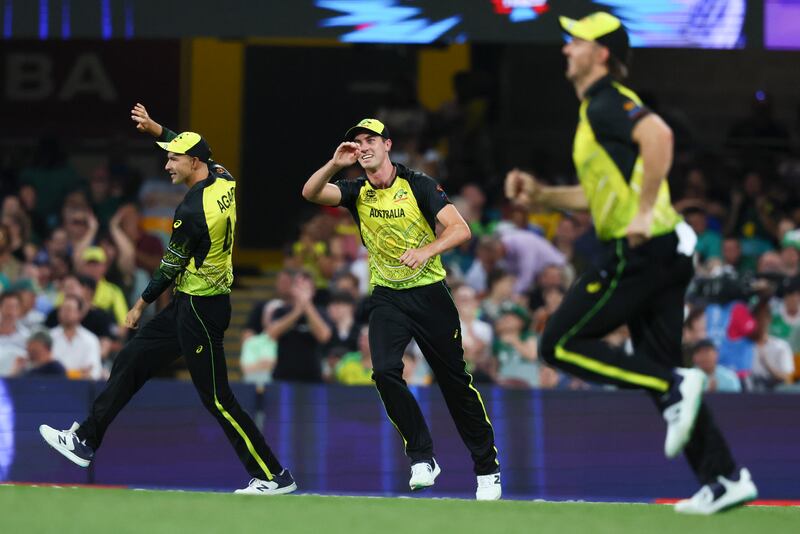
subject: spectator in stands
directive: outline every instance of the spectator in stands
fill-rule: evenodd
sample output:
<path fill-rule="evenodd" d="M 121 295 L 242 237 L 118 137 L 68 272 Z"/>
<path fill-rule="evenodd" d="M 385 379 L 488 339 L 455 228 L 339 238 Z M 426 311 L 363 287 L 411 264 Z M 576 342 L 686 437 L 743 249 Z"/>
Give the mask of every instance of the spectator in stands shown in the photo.
<path fill-rule="evenodd" d="M 330 260 L 327 242 L 322 237 L 323 229 L 320 224 L 323 219 L 315 217 L 302 225 L 300 235 L 297 241 L 292 244 L 291 251 L 291 256 L 288 260 L 290 266 L 296 269 L 302 269 L 310 273 L 317 289 L 326 288 L 329 280 L 326 276 L 330 270 L 328 264 Z"/>
<path fill-rule="evenodd" d="M 514 294 L 515 276 L 501 269 L 496 269 L 488 275 L 488 293 L 481 303 L 480 312 L 480 318 L 488 322 L 493 323 L 499 318 L 502 306 L 508 302 L 514 303 Z"/>
<path fill-rule="evenodd" d="M 476 382 L 491 382 L 496 373 L 496 361 L 492 357 L 493 335 L 492 326 L 478 318 L 479 304 L 476 291 L 468 285 L 462 285 L 452 289 L 454 301 L 458 310 L 460 320 L 462 343 L 464 351 L 464 359 L 467 364 L 467 371 L 471 373 Z"/>
<path fill-rule="evenodd" d="M 741 188 L 735 188 L 731 193 L 731 208 L 725 226 L 724 233 L 741 239 L 743 262 L 746 267 L 752 267 L 758 257 L 766 251 L 771 250 L 777 237 L 777 222 L 774 204 L 764 192 L 762 174 L 752 171 L 745 175 Z"/>
<path fill-rule="evenodd" d="M 0 224 L 0 290 L 4 289 L 12 282 L 16 281 L 20 276 L 22 269 L 22 264 L 12 253 L 11 237 L 8 225 Z"/>
<path fill-rule="evenodd" d="M 134 203 L 122 205 L 111 220 L 111 234 L 120 249 L 123 235 L 133 244 L 135 257 L 135 265 L 149 274 L 154 272 L 159 266 L 164 250 L 162 241 L 155 235 L 145 231 L 142 227 L 140 210 Z M 119 228 L 122 235 L 116 233 L 114 228 Z"/>
<path fill-rule="evenodd" d="M 89 195 L 93 213 L 97 216 L 100 229 L 104 231 L 108 229 L 110 221 L 120 206 L 122 199 L 113 193 L 112 188 L 112 183 L 109 176 L 109 172 L 107 166 L 99 166 L 93 170 L 89 178 Z"/>
<path fill-rule="evenodd" d="M 800 230 L 792 230 L 786 232 L 781 239 L 781 249 L 780 253 L 783 264 L 783 272 L 788 276 L 800 276 Z"/>
<path fill-rule="evenodd" d="M 243 381 L 261 387 L 272 382 L 272 373 L 277 361 L 277 343 L 266 332 L 272 321 L 272 316 L 275 310 L 284 304 L 279 299 L 274 299 L 262 307 L 262 329 L 260 333 L 251 335 L 243 342 L 240 359 L 240 367 L 243 374 Z"/>
<path fill-rule="evenodd" d="M 742 260 L 742 251 L 740 241 L 735 237 L 730 236 L 724 238 L 722 244 L 722 253 L 723 269 L 725 269 L 740 276 L 744 274 L 747 270 L 747 267 Z"/>
<path fill-rule="evenodd" d="M 336 382 L 346 385 L 372 385 L 372 368 L 371 353 L 369 343 L 369 329 L 368 325 L 363 325 L 360 329 L 357 342 L 358 351 L 350 351 L 344 354 L 335 366 L 334 374 Z"/>
<path fill-rule="evenodd" d="M 794 355 L 800 354 L 800 277 L 796 276 L 784 280 L 780 288 L 782 294 L 782 298 L 776 302 L 772 310 L 772 319 L 770 324 L 769 333 L 774 336 L 788 342 Z"/>
<path fill-rule="evenodd" d="M 794 357 L 790 346 L 786 341 L 769 334 L 769 328 L 771 320 L 771 315 L 768 303 L 764 301 L 757 304 L 754 314 L 757 325 L 755 335 L 755 353 L 753 358 L 752 371 L 748 378 L 751 389 L 755 391 L 770 391 L 783 384 L 790 384 L 794 371 Z"/>
<path fill-rule="evenodd" d="M 18 294 L 11 292 L 0 293 L 0 377 L 9 375 L 14 370 L 18 358 L 24 357 L 26 350 L 26 341 L 30 332 L 19 323 L 21 316 L 21 301 Z"/>
<path fill-rule="evenodd" d="M 503 247 L 501 241 L 495 236 L 486 235 L 479 238 L 475 252 L 475 259 L 467 271 L 464 277 L 464 282 L 471 287 L 480 295 L 485 295 L 489 289 L 488 278 L 489 274 L 497 269 L 503 254 Z"/>
<path fill-rule="evenodd" d="M 497 381 L 500 385 L 537 387 L 539 378 L 539 366 L 537 360 L 537 338 L 529 331 L 530 317 L 526 309 L 516 303 L 507 303 L 501 307 L 500 315 L 494 325 L 495 337 L 493 352 L 499 363 Z"/>
<path fill-rule="evenodd" d="M 9 290 L 18 294 L 20 298 L 21 308 L 20 322 L 23 327 L 31 331 L 35 330 L 43 324 L 45 316 L 41 311 L 36 308 L 36 292 L 37 288 L 32 280 L 28 278 L 20 278 L 8 288 Z"/>
<path fill-rule="evenodd" d="M 275 291 L 274 297 L 267 301 L 259 301 L 251 308 L 244 328 L 242 332 L 242 341 L 243 343 L 250 337 L 262 333 L 269 325 L 264 323 L 265 313 L 268 307 L 273 310 L 287 302 L 291 297 L 292 286 L 296 270 L 286 268 L 281 270 L 276 274 L 274 287 Z M 271 312 L 268 317 L 272 316 Z"/>
<path fill-rule="evenodd" d="M 695 251 L 698 255 L 701 262 L 704 262 L 712 258 L 720 258 L 722 254 L 722 238 L 718 231 L 708 229 L 708 223 L 707 214 L 704 208 L 698 206 L 684 208 L 683 215 L 686 221 L 696 233 L 698 239 Z"/>
<path fill-rule="evenodd" d="M 80 299 L 84 312 L 81 319 L 81 325 L 92 333 L 97 336 L 100 342 L 102 361 L 107 362 L 112 354 L 120 349 L 120 329 L 113 316 L 108 312 L 93 305 L 97 283 L 92 277 L 70 273 L 63 278 L 61 283 L 62 289 L 61 299 L 68 295 Z M 45 326 L 51 329 L 58 326 L 59 320 L 58 307 L 49 313 L 45 320 Z"/>
<path fill-rule="evenodd" d="M 554 265 L 548 265 L 537 275 L 534 285 L 528 296 L 528 309 L 535 311 L 545 305 L 545 292 L 550 289 L 556 288 L 561 289 L 562 295 L 569 284 L 564 266 Z"/>
<path fill-rule="evenodd" d="M 59 325 L 50 331 L 53 341 L 53 352 L 56 359 L 64 365 L 70 378 L 86 378 L 99 381 L 103 375 L 102 371 L 101 352 L 99 339 L 87 329 L 81 326 L 80 322 L 84 312 L 84 303 L 78 298 L 71 295 L 66 295 L 58 311 Z"/>
<path fill-rule="evenodd" d="M 41 139 L 35 152 L 32 166 L 21 171 L 19 179 L 20 184 L 30 186 L 37 192 L 36 213 L 47 221 L 48 227 L 53 228 L 57 226 L 57 215 L 68 193 L 77 189 L 82 186 L 82 180 L 76 172 L 69 164 L 65 153 L 59 140 L 54 137 L 46 137 Z"/>
<path fill-rule="evenodd" d="M 542 304 L 533 311 L 533 324 L 532 329 L 537 335 L 543 332 L 547 322 L 558 308 L 563 300 L 566 291 L 564 287 L 560 285 L 555 285 L 546 287 L 542 290 Z"/>
<path fill-rule="evenodd" d="M 124 329 L 125 319 L 128 308 L 127 300 L 119 286 L 108 281 L 105 277 L 108 267 L 106 251 L 97 245 L 86 248 L 81 255 L 81 263 L 76 267 L 79 273 L 93 278 L 97 283 L 93 305 L 112 314 L 120 327 Z"/>
<path fill-rule="evenodd" d="M 274 379 L 281 380 L 307 382 L 322 382 L 321 349 L 331 338 L 331 330 L 322 313 L 314 304 L 315 285 L 312 276 L 306 272 L 300 272 L 294 276 L 292 288 L 287 302 L 274 312 L 271 324 L 267 330 L 267 334 L 278 343 L 278 359 L 273 375 Z"/>
<path fill-rule="evenodd" d="M 18 194 L 21 206 L 27 216 L 31 222 L 32 238 L 33 242 L 39 244 L 48 235 L 49 231 L 45 220 L 36 208 L 38 199 L 38 195 L 35 189 L 29 185 L 24 185 L 20 187 Z"/>
<path fill-rule="evenodd" d="M 331 291 L 336 292 L 345 293 L 351 295 L 355 303 L 355 321 L 358 323 L 364 323 L 368 322 L 369 306 L 369 296 L 363 296 L 360 292 L 360 282 L 357 276 L 349 272 L 342 272 L 333 279 Z"/>
<path fill-rule="evenodd" d="M 520 295 L 526 293 L 530 288 L 539 272 L 549 265 L 563 266 L 566 262 L 564 255 L 544 238 L 532 232 L 514 228 L 501 231 L 500 237 L 503 253 L 503 259 L 501 264 L 503 268 L 515 276 L 516 280 L 513 293 Z"/>
<path fill-rule="evenodd" d="M 703 339 L 693 344 L 691 351 L 691 357 L 693 365 L 704 372 L 707 376 L 707 378 L 705 390 L 713 392 L 741 392 L 741 383 L 735 372 L 722 366 L 718 365 L 719 354 L 717 348 L 711 340 L 707 339 Z"/>
<path fill-rule="evenodd" d="M 466 208 L 463 214 L 465 220 L 469 226 L 473 236 L 477 238 L 481 238 L 485 236 L 492 236 L 496 231 L 499 215 L 495 210 L 488 209 L 486 205 L 487 201 L 486 195 L 480 185 L 475 183 L 467 183 L 460 190 L 458 196 L 465 204 Z"/>
<path fill-rule="evenodd" d="M 41 330 L 32 334 L 27 341 L 27 353 L 26 364 L 24 368 L 20 370 L 19 376 L 26 377 L 51 377 L 62 378 L 67 376 L 66 369 L 59 361 L 55 360 L 52 350 L 53 341 L 50 335 L 47 331 Z"/>
<path fill-rule="evenodd" d="M 329 299 L 326 309 L 331 334 L 330 338 L 323 348 L 323 357 L 327 360 L 332 357 L 338 359 L 343 354 L 357 350 L 360 326 L 355 319 L 356 304 L 351 294 L 344 292 L 332 292 Z"/>

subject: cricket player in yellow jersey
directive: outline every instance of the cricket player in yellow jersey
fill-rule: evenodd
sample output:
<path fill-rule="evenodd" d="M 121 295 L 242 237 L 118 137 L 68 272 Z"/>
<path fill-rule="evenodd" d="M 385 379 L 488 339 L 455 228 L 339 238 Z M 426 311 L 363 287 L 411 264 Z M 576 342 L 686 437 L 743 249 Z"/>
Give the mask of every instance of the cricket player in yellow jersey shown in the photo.
<path fill-rule="evenodd" d="M 708 514 L 753 500 L 758 494 L 746 468 L 738 469 L 725 441 L 702 400 L 705 373 L 682 367 L 681 341 L 685 291 L 693 275 L 692 257 L 697 237 L 672 207 L 666 178 L 672 162 L 673 143 L 671 130 L 659 116 L 649 110 L 634 92 L 619 82 L 627 75 L 629 37 L 619 18 L 600 11 L 577 21 L 561 16 L 561 25 L 570 38 L 562 50 L 567 59 L 567 74 L 581 102 L 572 155 L 580 185 L 565 187 L 547 187 L 519 169 L 508 173 L 505 192 L 511 200 L 525 204 L 590 211 L 604 253 L 592 268 L 573 284 L 557 311 L 548 321 L 540 341 L 540 354 L 546 362 L 585 379 L 649 391 L 667 424 L 664 452 L 671 459 L 683 451 L 702 486 L 696 495 L 675 505 L 678 512 Z M 604 336 L 623 325 L 629 326 L 634 348 L 633 356 L 603 341 Z"/>
<path fill-rule="evenodd" d="M 126 320 L 127 327 L 137 328 L 142 311 L 174 282 L 174 295 L 169 305 L 141 328 L 116 357 L 107 386 L 94 402 L 88 417 L 82 424 L 75 423 L 69 430 L 59 431 L 42 424 L 39 431 L 47 443 L 79 466 L 86 467 L 91 463 L 107 429 L 119 412 L 147 380 L 182 355 L 204 406 L 216 418 L 251 477 L 249 485 L 236 493 L 267 495 L 290 493 L 297 487 L 289 471 L 282 467 L 248 414 L 241 408 L 229 386 L 222 338 L 231 318 L 230 292 L 233 280 L 232 249 L 236 222 L 235 181 L 227 170 L 211 159 L 211 151 L 205 139 L 193 132 L 174 133 L 151 119 L 143 105 L 137 104 L 131 113 L 138 130 L 159 138 L 157 145 L 167 152 L 166 168 L 174 184 L 184 184 L 190 189 L 176 209 L 171 239 L 160 265 L 149 284 L 128 314 Z"/>
<path fill-rule="evenodd" d="M 416 340 L 436 377 L 456 426 L 473 459 L 477 482 L 476 498 L 481 501 L 501 498 L 501 482 L 493 431 L 480 395 L 472 384 L 472 378 L 465 370 L 459 316 L 445 281 L 445 271 L 438 255 L 470 239 L 470 230 L 441 187 L 429 176 L 392 162 L 389 157 L 392 142 L 386 126 L 376 119 L 364 119 L 348 131 L 331 159 L 309 178 L 303 188 L 303 197 L 321 205 L 346 207 L 354 217 L 369 255 L 370 282 L 373 287 L 369 320 L 369 340 L 372 354 L 373 378 L 389 418 L 401 435 L 411 466 L 410 489 L 415 490 L 432 486 L 441 469 L 435 458 L 431 435 L 417 403 L 402 377 L 404 350 L 412 338 Z M 364 168 L 365 176 L 352 181 L 329 182 L 337 172 L 357 162 Z M 437 219 L 445 228 L 437 238 L 434 231 Z"/>

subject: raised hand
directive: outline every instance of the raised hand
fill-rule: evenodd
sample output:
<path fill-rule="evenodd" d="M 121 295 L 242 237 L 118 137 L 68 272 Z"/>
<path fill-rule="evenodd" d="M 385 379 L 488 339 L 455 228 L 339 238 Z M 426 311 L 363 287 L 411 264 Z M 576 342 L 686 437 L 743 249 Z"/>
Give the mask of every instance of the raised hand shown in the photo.
<path fill-rule="evenodd" d="M 136 129 L 141 132 L 150 134 L 155 137 L 159 137 L 162 133 L 163 129 L 161 125 L 153 120 L 149 115 L 144 105 L 137 103 L 131 111 L 131 118 L 136 124 Z"/>
<path fill-rule="evenodd" d="M 541 186 L 532 175 L 515 168 L 507 173 L 505 184 L 505 193 L 507 198 L 512 202 L 523 205 L 527 207 L 537 200 L 538 195 L 541 190 Z"/>
<path fill-rule="evenodd" d="M 356 163 L 361 154 L 360 149 L 358 144 L 354 142 L 342 142 L 337 148 L 333 156 L 332 161 L 335 166 L 342 168 L 347 167 Z"/>

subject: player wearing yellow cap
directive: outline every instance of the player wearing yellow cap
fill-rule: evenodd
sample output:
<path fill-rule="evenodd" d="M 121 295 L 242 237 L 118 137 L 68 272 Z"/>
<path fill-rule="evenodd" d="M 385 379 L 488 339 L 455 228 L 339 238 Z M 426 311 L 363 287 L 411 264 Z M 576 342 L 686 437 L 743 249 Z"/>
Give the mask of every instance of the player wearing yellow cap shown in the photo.
<path fill-rule="evenodd" d="M 706 375 L 699 370 L 682 368 L 681 339 L 685 290 L 693 275 L 692 257 L 697 237 L 673 209 L 666 177 L 672 164 L 673 134 L 660 117 L 649 110 L 634 92 L 619 82 L 627 75 L 629 37 L 620 19 L 600 11 L 579 20 L 561 17 L 560 22 L 570 39 L 562 49 L 567 59 L 567 74 L 581 102 L 572 155 L 580 185 L 548 188 L 523 171 L 512 170 L 506 178 L 506 195 L 515 202 L 590 211 L 604 254 L 570 289 L 558 310 L 549 320 L 541 339 L 540 354 L 546 362 L 585 379 L 649 391 L 667 423 L 665 454 L 671 459 L 683 451 L 703 487 L 694 497 L 676 504 L 676 512 L 708 514 L 752 500 L 758 494 L 747 469 L 738 470 L 726 443 L 701 399 Z M 603 341 L 604 336 L 623 325 L 629 326 L 635 354 L 629 356 L 622 347 L 613 347 Z"/>
<path fill-rule="evenodd" d="M 344 141 L 337 147 L 332 158 L 308 179 L 303 188 L 303 198 L 322 205 L 346 207 L 354 218 L 369 254 L 370 283 L 374 288 L 370 299 L 369 338 L 373 368 L 372 377 L 390 419 L 402 437 L 411 465 L 410 489 L 415 490 L 432 486 L 441 469 L 435 458 L 431 435 L 417 403 L 402 377 L 404 350 L 412 338 L 416 340 L 435 375 L 460 435 L 471 453 L 477 478 L 476 499 L 492 500 L 501 498 L 501 482 L 493 431 L 480 396 L 465 368 L 459 316 L 445 281 L 445 272 L 439 255 L 471 238 L 469 228 L 444 191 L 431 177 L 392 162 L 389 157 L 392 141 L 386 126 L 376 119 L 364 119 L 346 132 Z M 358 162 L 367 175 L 353 181 L 340 180 L 335 184 L 328 183 L 338 171 Z M 437 220 L 444 228 L 438 237 L 434 232 Z"/>
<path fill-rule="evenodd" d="M 222 166 L 211 160 L 211 151 L 205 139 L 195 132 L 174 133 L 151 119 L 143 105 L 137 104 L 131 112 L 139 130 L 159 138 L 158 145 L 167 152 L 166 169 L 174 184 L 184 184 L 190 189 L 176 209 L 170 242 L 158 268 L 149 284 L 126 317 L 127 327 L 137 328 L 143 310 L 171 285 L 175 284 L 174 295 L 169 305 L 141 328 L 118 354 L 105 389 L 94 402 L 87 420 L 61 432 L 43 424 L 39 431 L 47 443 L 79 466 L 86 467 L 91 463 L 108 427 L 120 411 L 147 380 L 182 355 L 205 407 L 218 421 L 251 477 L 249 485 L 236 493 L 271 495 L 293 492 L 296 485 L 289 471 L 282 467 L 250 417 L 240 406 L 229 386 L 222 339 L 231 317 L 230 293 L 233 280 L 232 249 L 236 221 L 235 180 Z"/>

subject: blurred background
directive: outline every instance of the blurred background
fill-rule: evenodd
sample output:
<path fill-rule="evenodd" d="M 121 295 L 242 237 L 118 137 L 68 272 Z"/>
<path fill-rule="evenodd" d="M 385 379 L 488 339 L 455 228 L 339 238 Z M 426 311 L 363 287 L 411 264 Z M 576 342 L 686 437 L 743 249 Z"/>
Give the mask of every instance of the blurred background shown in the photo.
<path fill-rule="evenodd" d="M 155 120 L 175 131 L 196 130 L 209 140 L 214 158 L 237 178 L 238 223 L 234 247 L 233 318 L 225 340 L 229 375 L 280 445 L 321 488 L 334 467 L 318 459 L 332 453 L 306 445 L 336 438 L 335 424 L 320 407 L 350 406 L 363 435 L 389 424 L 372 411 L 375 391 L 367 387 L 363 404 L 338 385 L 371 385 L 366 323 L 369 306 L 367 258 L 351 216 L 342 209 L 316 207 L 299 195 L 306 178 L 329 158 L 349 127 L 368 115 L 384 121 L 393 134 L 392 159 L 435 176 L 470 225 L 474 239 L 443 257 L 461 318 L 466 361 L 486 398 L 502 446 L 505 428 L 536 428 L 530 446 L 548 449 L 540 425 L 548 413 L 558 420 L 558 407 L 621 402 L 629 396 L 568 377 L 537 362 L 536 340 L 568 286 L 590 264 L 597 245 L 588 214 L 514 208 L 504 201 L 501 185 L 507 171 L 520 166 L 551 185 L 576 183 L 570 155 L 579 102 L 566 78 L 558 16 L 580 17 L 597 10 L 611 11 L 626 23 L 635 49 L 629 86 L 672 127 L 677 143 L 669 180 L 675 205 L 700 236 L 696 279 L 687 295 L 684 362 L 708 372 L 711 391 L 744 394 L 713 397 L 734 429 L 757 422 L 744 416 L 757 405 L 762 425 L 798 408 L 794 396 L 771 396 L 775 392 L 796 392 L 800 369 L 800 33 L 800 2 L 789 0 L 466 0 L 451 2 L 398 0 L 258 2 L 245 0 L 177 2 L 118 0 L 0 0 L 0 291 L 0 378 L 0 406 L 9 399 L 10 426 L 0 428 L 0 450 L 19 452 L 0 462 L 0 479 L 40 480 L 53 465 L 24 460 L 22 443 L 38 439 L 20 421 L 53 412 L 53 398 L 79 398 L 67 412 L 79 414 L 110 371 L 116 353 L 130 334 L 123 326 L 125 313 L 146 285 L 168 241 L 174 209 L 186 190 L 168 182 L 163 152 L 135 129 L 128 110 L 141 101 Z M 509 486 L 522 495 L 599 495 L 605 488 L 556 481 L 560 463 L 519 450 L 508 455 L 523 475 Z M 294 288 L 310 282 L 332 335 L 316 339 L 301 319 L 281 337 L 270 336 L 270 322 L 291 310 Z M 406 378 L 422 401 L 439 394 L 419 348 L 411 343 L 405 358 Z M 391 492 L 405 473 L 389 426 L 384 449 L 370 452 L 385 475 L 376 485 Z M 687 491 L 688 472 L 679 469 L 670 487 L 619 486 L 616 494 L 661 496 Z M 159 383 L 133 413 L 170 412 L 175 391 Z M 774 497 L 793 493 L 777 461 L 791 456 L 785 440 L 771 449 Z M 659 422 L 647 410 L 636 427 L 647 435 L 640 447 L 658 452 Z M 763 459 L 764 442 L 742 440 L 739 449 Z M 185 431 L 218 433 L 211 420 L 201 419 Z M 607 342 L 630 346 L 628 332 L 622 327 Z M 180 361 L 162 378 L 188 380 Z M 64 338 L 82 324 L 80 348 Z M 665 461 L 645 455 L 629 474 L 644 466 Z M 43 374 L 65 375 L 74 382 L 41 381 Z M 116 473 L 115 483 L 132 484 L 131 473 Z M 150 316 L 170 300 L 166 294 L 149 310 Z M 445 414 L 432 425 L 452 430 Z M 360 174 L 354 167 L 340 173 L 343 180 Z M 296 420 L 295 407 L 316 424 Z M 558 425 L 554 440 L 570 439 Z M 573 456 L 562 468 L 580 469 Z M 776 424 L 759 432 L 786 431 Z M 606 462 L 624 463 L 609 452 Z M 453 454 L 466 455 L 454 441 Z"/>

